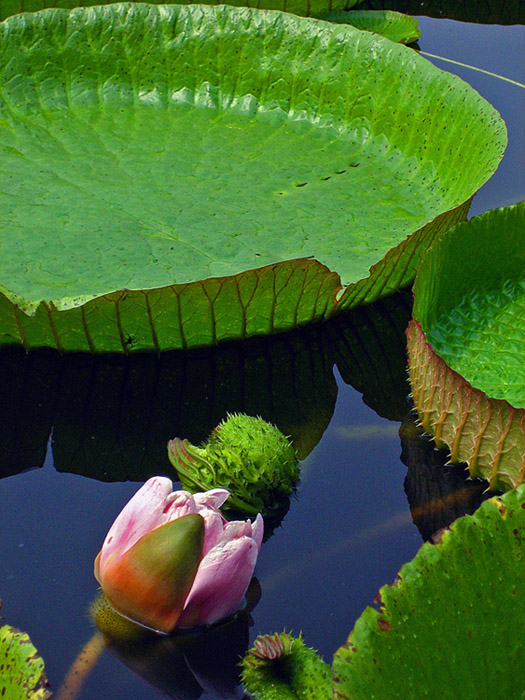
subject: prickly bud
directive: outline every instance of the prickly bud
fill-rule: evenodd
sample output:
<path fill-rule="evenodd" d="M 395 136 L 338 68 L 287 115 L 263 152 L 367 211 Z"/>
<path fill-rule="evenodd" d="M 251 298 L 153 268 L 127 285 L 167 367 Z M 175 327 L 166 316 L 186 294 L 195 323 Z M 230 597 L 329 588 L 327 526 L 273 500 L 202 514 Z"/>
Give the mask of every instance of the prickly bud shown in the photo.
<path fill-rule="evenodd" d="M 304 644 L 302 637 L 294 638 L 286 633 L 275 634 L 260 636 L 256 639 L 254 646 L 245 656 L 242 662 L 242 681 L 250 697 L 260 700 L 290 700 L 301 698 L 312 700 L 330 700 L 332 696 L 332 670 L 315 651 Z"/>
<path fill-rule="evenodd" d="M 226 488 L 231 494 L 227 504 L 229 508 L 252 514 L 261 512 L 268 514 L 277 509 L 285 498 L 291 495 L 299 476 L 298 460 L 294 448 L 286 437 L 274 426 L 260 418 L 239 414 L 231 415 L 214 429 L 207 442 L 198 448 L 185 440 L 176 438 L 168 443 L 169 459 L 177 470 L 183 488 L 192 492 L 217 488 Z"/>

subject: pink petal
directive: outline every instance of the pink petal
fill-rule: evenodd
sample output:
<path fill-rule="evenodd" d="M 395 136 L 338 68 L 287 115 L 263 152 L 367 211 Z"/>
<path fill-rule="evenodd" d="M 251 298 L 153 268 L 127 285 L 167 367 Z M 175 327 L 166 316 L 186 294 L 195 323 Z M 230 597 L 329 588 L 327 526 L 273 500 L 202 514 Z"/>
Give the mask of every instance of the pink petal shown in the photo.
<path fill-rule="evenodd" d="M 205 492 L 199 492 L 194 494 L 195 501 L 197 505 L 209 506 L 213 508 L 220 508 L 228 498 L 230 494 L 228 490 L 220 488 L 216 488 Z"/>
<path fill-rule="evenodd" d="M 231 521 L 226 524 L 224 528 L 224 532 L 221 541 L 229 541 L 242 536 L 252 537 L 255 541 L 257 545 L 258 551 L 260 551 L 264 532 L 264 522 L 261 514 L 258 514 L 254 522 L 252 524 L 249 520 L 245 521 Z"/>
<path fill-rule="evenodd" d="M 143 535 L 166 522 L 164 511 L 166 500 L 172 491 L 172 481 L 165 477 L 152 477 L 147 481 L 123 508 L 111 527 L 104 541 L 100 555 L 99 566 L 102 571 L 108 556 L 117 550 L 122 554 L 135 544 Z"/>
<path fill-rule="evenodd" d="M 252 576 L 258 554 L 257 543 L 250 537 L 244 536 L 228 542 L 222 542 L 208 552 L 201 562 L 190 592 L 186 600 L 183 612 L 177 624 L 179 628 L 213 623 L 236 612 L 240 607 Z"/>
<path fill-rule="evenodd" d="M 256 517 L 255 521 L 252 524 L 252 536 L 256 543 L 259 551 L 261 547 L 264 533 L 264 521 L 260 513 Z"/>
<path fill-rule="evenodd" d="M 186 515 L 199 512 L 192 495 L 186 491 L 180 490 L 169 494 L 166 500 L 166 504 L 164 510 L 166 518 L 166 522 L 170 522 Z"/>
<path fill-rule="evenodd" d="M 204 519 L 205 529 L 203 551 L 203 555 L 205 555 L 214 547 L 215 547 L 222 538 L 223 534 L 225 521 L 220 512 L 214 509 L 205 507 L 201 507 L 198 511 L 199 515 Z"/>
<path fill-rule="evenodd" d="M 243 536 L 252 537 L 252 527 L 250 521 L 231 521 L 226 524 L 220 542 L 228 542 Z"/>

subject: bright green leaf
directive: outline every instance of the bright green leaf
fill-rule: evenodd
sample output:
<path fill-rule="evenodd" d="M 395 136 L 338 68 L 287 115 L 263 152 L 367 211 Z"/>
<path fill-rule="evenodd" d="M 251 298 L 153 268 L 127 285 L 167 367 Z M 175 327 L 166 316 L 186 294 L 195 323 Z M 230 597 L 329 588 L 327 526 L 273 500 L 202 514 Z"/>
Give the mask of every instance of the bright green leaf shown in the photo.
<path fill-rule="evenodd" d="M 377 10 L 354 10 L 324 13 L 318 17 L 332 22 L 349 24 L 359 29 L 379 34 L 395 42 L 406 44 L 414 43 L 421 35 L 416 18 L 398 12 Z"/>
<path fill-rule="evenodd" d="M 349 700 L 377 700 L 437 698 L 441 700 L 479 700 L 483 698 L 519 699 L 523 692 L 523 663 L 522 625 L 525 615 L 525 568 L 523 557 L 525 538 L 525 485 L 501 498 L 494 498 L 484 503 L 474 515 L 458 519 L 444 534 L 439 545 L 424 544 L 412 562 L 404 565 L 393 585 L 383 587 L 380 592 L 380 609 L 367 608 L 357 622 L 346 644 L 339 649 L 334 658 L 334 698 Z"/>
<path fill-rule="evenodd" d="M 299 15 L 314 15 L 331 10 L 344 11 L 357 4 L 358 0 L 252 0 L 230 0 L 229 5 L 239 5 L 261 9 L 272 9 L 285 11 Z M 71 9 L 81 6 L 86 7 L 102 4 L 110 4 L 106 2 L 98 2 L 98 0 L 0 0 L 0 20 L 17 13 L 24 12 L 33 12 L 52 7 Z M 211 5 L 222 4 L 222 0 L 205 0 L 200 4 Z M 161 0 L 154 0 L 153 4 L 166 4 Z M 182 0 L 179 4 L 190 4 L 190 0 Z M 133 3 L 137 0 L 129 0 Z"/>
<path fill-rule="evenodd" d="M 414 317 L 409 330 L 410 375 L 415 406 L 424 427 L 435 436 L 436 442 L 450 446 L 452 462 L 467 462 L 472 476 L 480 476 L 489 480 L 491 488 L 509 488 L 522 482 L 525 477 L 525 365 L 523 361 L 525 342 L 525 203 L 489 212 L 453 229 L 434 244 L 422 263 L 414 285 Z"/>
<path fill-rule="evenodd" d="M 115 5 L 70 11 L 56 10 L 11 17 L 0 25 L 0 163 L 3 259 L 0 301 L 0 342 L 28 347 L 50 345 L 60 350 L 123 351 L 195 346 L 289 328 L 334 314 L 339 287 L 348 285 L 337 309 L 372 300 L 410 282 L 423 249 L 441 227 L 464 213 L 461 207 L 495 170 L 506 143 L 505 125 L 493 108 L 463 81 L 439 70 L 410 50 L 355 28 L 278 13 L 228 7 Z"/>
<path fill-rule="evenodd" d="M 28 635 L 8 625 L 3 625 L 0 629 L 0 655 L 2 659 L 0 677 L 0 697 L 6 700 L 45 700 L 51 696 L 50 691 L 46 689 L 47 681 L 44 670 L 44 663 L 31 642 Z"/>

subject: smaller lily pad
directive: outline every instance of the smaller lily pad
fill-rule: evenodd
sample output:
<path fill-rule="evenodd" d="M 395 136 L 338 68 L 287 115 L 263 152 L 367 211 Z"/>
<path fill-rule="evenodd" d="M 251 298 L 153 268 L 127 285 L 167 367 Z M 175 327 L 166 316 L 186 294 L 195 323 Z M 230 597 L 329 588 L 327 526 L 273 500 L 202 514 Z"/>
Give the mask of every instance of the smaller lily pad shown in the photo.
<path fill-rule="evenodd" d="M 483 2 L 470 2 L 454 0 L 363 0 L 356 5 L 360 9 L 382 10 L 393 9 L 405 13 L 432 17 L 442 19 L 450 19 L 463 22 L 506 25 L 511 24 L 523 24 L 525 20 L 525 4 L 520 0 L 483 0 Z"/>
<path fill-rule="evenodd" d="M 488 480 L 491 489 L 509 489 L 525 480 L 525 292 L 525 203 L 488 212 L 454 228 L 435 243 L 423 260 L 414 285 L 414 317 L 408 328 L 409 367 L 414 403 L 424 429 L 432 434 L 438 446 L 449 446 L 451 453 L 450 462 L 467 462 L 472 477 L 481 477 Z"/>
<path fill-rule="evenodd" d="M 0 679 L 0 697 L 9 700 L 45 700 L 51 696 L 51 692 L 47 688 L 47 681 L 44 669 L 44 662 L 38 654 L 28 635 L 8 625 L 0 627 L 0 655 L 2 659 L 2 669 Z"/>
<path fill-rule="evenodd" d="M 387 10 L 355 10 L 331 12 L 321 15 L 320 19 L 337 23 L 350 24 L 358 29 L 373 32 L 389 39 L 397 43 L 408 44 L 414 43 L 421 35 L 416 18 L 395 11 Z"/>
<path fill-rule="evenodd" d="M 334 659 L 334 698 L 341 700 L 377 700 L 437 698 L 441 700 L 467 700 L 521 698 L 523 689 L 522 660 L 522 622 L 525 616 L 525 572 L 522 554 L 525 537 L 525 485 L 518 489 L 485 502 L 474 515 L 461 518 L 443 532 L 440 544 L 424 544 L 413 561 L 403 566 L 394 584 L 382 588 L 378 595 L 379 609 L 368 607 L 358 620 L 348 640 L 336 653 Z"/>

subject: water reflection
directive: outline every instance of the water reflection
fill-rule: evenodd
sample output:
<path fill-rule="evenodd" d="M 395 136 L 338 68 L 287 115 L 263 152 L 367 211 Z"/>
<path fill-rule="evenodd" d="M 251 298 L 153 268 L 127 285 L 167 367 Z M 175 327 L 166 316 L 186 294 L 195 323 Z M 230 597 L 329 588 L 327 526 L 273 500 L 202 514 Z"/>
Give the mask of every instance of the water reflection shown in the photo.
<path fill-rule="evenodd" d="M 175 475 L 167 457 L 166 442 L 177 434 L 199 444 L 228 413 L 239 412 L 260 416 L 291 437 L 300 459 L 304 459 L 320 440 L 333 415 L 338 392 L 333 370 L 336 365 L 344 380 L 364 393 L 364 401 L 382 415 L 397 420 L 406 410 L 407 381 L 404 331 L 410 318 L 411 298 L 407 291 L 377 303 L 339 316 L 333 321 L 284 334 L 222 344 L 215 348 L 129 356 L 75 354 L 62 356 L 51 349 L 26 353 L 17 347 L 0 351 L 3 402 L 0 408 L 0 475 L 7 476 L 42 464 L 51 433 L 55 468 L 106 481 L 144 480 L 155 474 Z"/>
<path fill-rule="evenodd" d="M 438 450 L 430 436 L 425 434 L 416 424 L 413 414 L 407 414 L 399 430 L 402 448 L 401 459 L 408 469 L 405 481 L 405 489 L 413 520 L 424 540 L 430 540 L 439 530 L 450 526 L 452 522 L 463 515 L 472 514 L 484 500 L 493 496 L 494 492 L 487 491 L 487 482 L 480 479 L 470 479 L 467 465 L 448 465 L 448 450 Z"/>
<path fill-rule="evenodd" d="M 337 395 L 331 360 L 323 351 L 321 329 L 313 328 L 306 332 L 298 332 L 272 338 L 257 338 L 245 343 L 229 343 L 210 350 L 176 351 L 160 355 L 146 354 L 131 357 L 76 355 L 62 356 L 52 351 L 39 351 L 26 354 L 18 349 L 0 351 L 0 372 L 4 400 L 0 417 L 0 473 L 4 476 L 42 465 L 51 430 L 54 463 L 57 470 L 73 472 L 105 481 L 144 480 L 155 474 L 175 475 L 167 457 L 166 441 L 177 435 L 199 444 L 229 412 L 242 412 L 263 417 L 291 436 L 300 457 L 306 456 L 320 439 L 332 416 Z"/>
<path fill-rule="evenodd" d="M 334 356 L 334 360 L 344 382 L 352 386 L 363 395 L 363 401 L 379 415 L 392 420 L 401 420 L 407 409 L 407 397 L 410 391 L 406 366 L 406 342 L 405 331 L 411 317 L 412 303 L 412 292 L 405 290 L 374 304 L 367 305 L 353 312 L 336 317 L 326 326 L 326 333 Z"/>
<path fill-rule="evenodd" d="M 374 304 L 340 315 L 331 321 L 280 335 L 227 343 L 214 348 L 128 356 L 75 354 L 63 356 L 49 349 L 27 353 L 17 348 L 0 351 L 3 402 L 0 408 L 0 476 L 7 476 L 42 464 L 51 433 L 55 469 L 62 472 L 72 472 L 104 481 L 143 481 L 156 473 L 176 477 L 167 457 L 166 442 L 177 434 L 199 444 L 228 413 L 242 412 L 263 417 L 291 436 L 300 458 L 304 460 L 319 442 L 332 417 L 337 399 L 336 368 L 344 382 L 362 393 L 364 402 L 382 417 L 403 422 L 400 431 L 403 462 L 409 467 L 405 486 L 414 521 L 425 540 L 460 515 L 471 512 L 486 498 L 485 483 L 468 481 L 461 468 L 446 467 L 447 454 L 436 450 L 432 441 L 422 436 L 410 416 L 405 331 L 411 316 L 412 292 L 403 291 Z M 277 527 L 288 510 L 289 501 L 266 527 L 267 537 Z M 363 428 L 355 425 L 345 439 L 359 439 Z"/>
<path fill-rule="evenodd" d="M 108 651 L 151 685 L 159 689 L 168 697 L 180 700 L 196 700 L 204 692 L 219 698 L 239 700 L 245 695 L 241 687 L 239 661 L 249 648 L 249 628 L 254 625 L 251 613 L 259 601 L 261 593 L 258 581 L 253 579 L 246 596 L 246 607 L 231 619 L 203 630 L 176 633 L 166 637 L 148 635 L 131 642 L 120 642 L 107 634 L 103 635 L 105 645 Z"/>

